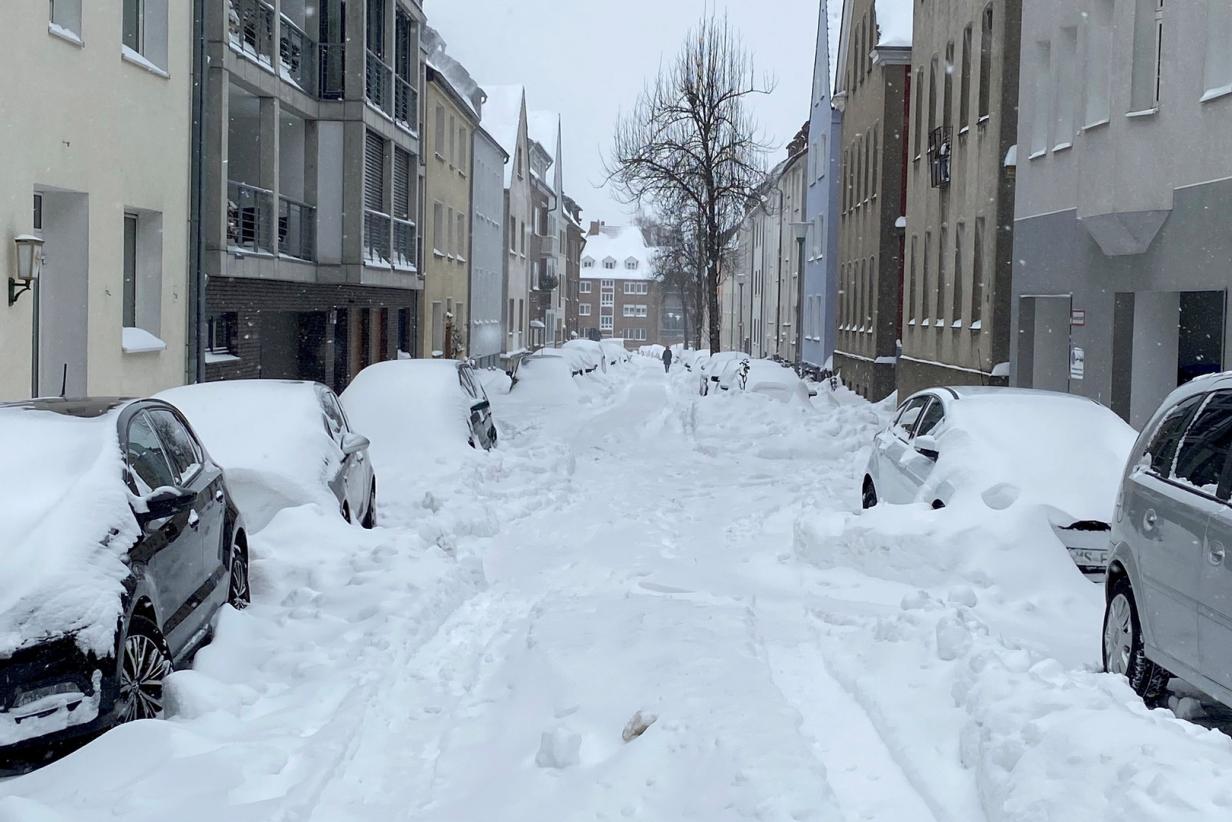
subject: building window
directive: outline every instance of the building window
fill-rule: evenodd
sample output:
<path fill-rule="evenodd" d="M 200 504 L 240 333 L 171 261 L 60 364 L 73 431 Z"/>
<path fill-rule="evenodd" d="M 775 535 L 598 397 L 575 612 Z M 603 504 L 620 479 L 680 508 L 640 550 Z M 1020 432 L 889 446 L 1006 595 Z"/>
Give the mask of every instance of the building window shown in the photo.
<path fill-rule="evenodd" d="M 466 173 L 468 166 L 468 136 L 465 126 L 459 126 L 457 131 L 458 137 L 458 157 L 456 164 L 459 171 Z"/>
<path fill-rule="evenodd" d="M 207 353 L 217 355 L 237 355 L 237 314 L 233 312 L 226 312 L 211 315 L 208 320 L 207 327 Z"/>
<path fill-rule="evenodd" d="M 945 70 L 943 88 L 942 126 L 949 130 L 952 126 L 953 116 L 952 104 L 953 86 L 953 76 L 955 72 L 954 56 L 955 42 L 951 41 L 946 44 L 945 57 Z"/>
<path fill-rule="evenodd" d="M 982 315 L 983 285 L 985 276 L 984 263 L 984 243 L 985 217 L 977 217 L 975 225 L 972 292 L 971 325 L 972 330 L 979 330 L 981 326 Z"/>
<path fill-rule="evenodd" d="M 168 33 L 168 11 L 167 0 L 123 0 L 122 33 L 122 44 L 127 53 L 139 55 L 152 65 L 165 70 L 167 65 Z"/>
<path fill-rule="evenodd" d="M 951 320 L 955 328 L 959 326 L 963 318 L 964 278 L 963 255 L 965 236 L 965 223 L 959 221 L 956 226 L 954 258 L 952 306 Z"/>
<path fill-rule="evenodd" d="M 1232 92 L 1232 7 L 1227 0 L 1207 0 L 1206 45 L 1204 75 L 1204 89 L 1209 96 Z"/>
<path fill-rule="evenodd" d="M 591 316 L 591 304 L 587 303 L 579 303 L 578 308 L 578 312 L 579 316 Z"/>
<path fill-rule="evenodd" d="M 919 314 L 923 325 L 930 324 L 931 311 L 930 307 L 931 295 L 934 290 L 931 273 L 931 252 L 932 248 L 931 237 L 931 232 L 926 231 L 924 235 L 923 252 L 921 259 L 922 276 L 920 281 L 919 302 Z"/>
<path fill-rule="evenodd" d="M 1157 109 L 1160 101 L 1162 64 L 1164 0 L 1136 0 L 1131 88 L 1131 105 L 1133 112 L 1143 112 Z M 1225 42 L 1221 48 L 1229 48 Z"/>
<path fill-rule="evenodd" d="M 1036 44 L 1035 90 L 1034 109 L 1032 116 L 1032 140 L 1031 144 L 1032 156 L 1038 156 L 1046 153 L 1049 146 L 1049 128 L 1052 117 L 1050 101 L 1050 88 L 1052 83 L 1051 58 L 1051 44 L 1047 41 L 1041 41 Z"/>
<path fill-rule="evenodd" d="M 992 51 L 993 41 L 993 7 L 990 2 L 985 8 L 982 17 L 980 50 L 979 99 L 978 117 L 981 123 L 990 116 Z"/>
<path fill-rule="evenodd" d="M 433 206 L 433 253 L 439 256 L 443 256 L 446 254 L 444 233 L 445 229 L 445 216 L 443 203 L 435 202 Z"/>
<path fill-rule="evenodd" d="M 516 253 L 517 247 L 517 227 L 516 218 L 510 215 L 509 220 L 509 226 L 508 230 L 509 236 L 509 251 L 512 253 Z"/>
<path fill-rule="evenodd" d="M 50 0 L 49 21 L 51 25 L 58 28 L 61 33 L 70 33 L 80 40 L 81 34 L 81 0 Z"/>
<path fill-rule="evenodd" d="M 914 159 L 918 160 L 922 154 L 922 126 L 924 115 L 924 103 L 923 92 L 924 88 L 923 75 L 923 69 L 917 69 L 915 83 L 915 107 L 912 113 L 914 122 L 913 139 Z"/>
<path fill-rule="evenodd" d="M 594 261 L 590 258 L 585 258 L 582 262 L 582 267 L 588 269 L 593 268 Z"/>
<path fill-rule="evenodd" d="M 825 178 L 826 170 L 829 163 L 828 152 L 828 135 L 823 133 L 820 136 L 818 145 L 819 149 L 817 165 L 817 179 Z"/>
<path fill-rule="evenodd" d="M 614 293 L 609 292 L 605 292 L 601 294 L 601 306 L 614 306 Z"/>
<path fill-rule="evenodd" d="M 634 259 L 627 259 L 624 267 L 628 270 L 636 270 L 638 267 L 638 262 Z"/>
<path fill-rule="evenodd" d="M 603 266 L 605 269 L 614 270 L 616 266 L 614 259 L 608 259 L 604 260 Z"/>
<path fill-rule="evenodd" d="M 36 192 L 33 196 L 33 230 L 42 230 L 43 226 L 43 195 Z"/>
<path fill-rule="evenodd" d="M 443 105 L 438 104 L 435 106 L 434 119 L 434 153 L 437 158 L 443 161 L 446 161 L 445 146 L 445 135 L 446 129 L 445 110 Z"/>
<path fill-rule="evenodd" d="M 600 318 L 600 329 L 603 331 L 612 331 L 614 324 L 614 319 L 612 315 L 602 315 Z"/>
<path fill-rule="evenodd" d="M 962 39 L 961 71 L 960 86 L 960 106 L 959 125 L 960 129 L 969 127 L 970 107 L 971 53 L 973 42 L 973 30 L 970 24 L 964 28 Z"/>
<path fill-rule="evenodd" d="M 457 247 L 455 254 L 459 260 L 466 260 L 468 244 L 466 234 L 466 220 L 464 212 L 458 212 L 455 217 L 456 221 L 456 227 Z"/>
<path fill-rule="evenodd" d="M 125 213 L 124 218 L 123 247 L 123 256 L 122 323 L 124 328 L 137 328 L 137 257 L 138 219 L 137 214 Z"/>
<path fill-rule="evenodd" d="M 592 283 L 588 281 L 583 281 L 578 283 L 578 290 L 580 294 L 590 294 L 592 290 Z"/>
<path fill-rule="evenodd" d="M 1054 138 L 1057 142 L 1057 147 L 1064 147 L 1071 144 L 1075 133 L 1076 85 L 1077 28 L 1073 27 L 1061 28 L 1058 44 L 1057 58 L 1055 129 Z"/>
<path fill-rule="evenodd" d="M 601 282 L 601 289 L 607 291 L 614 290 L 614 280 L 610 279 L 603 279 Z"/>
<path fill-rule="evenodd" d="M 1084 125 L 1091 126 L 1106 122 L 1110 119 L 1111 52 L 1114 0 L 1095 0 L 1094 9 L 1086 16 L 1086 85 Z M 1224 0 L 1214 0 L 1214 5 L 1228 6 Z M 1221 50 L 1227 48 L 1221 44 Z"/>

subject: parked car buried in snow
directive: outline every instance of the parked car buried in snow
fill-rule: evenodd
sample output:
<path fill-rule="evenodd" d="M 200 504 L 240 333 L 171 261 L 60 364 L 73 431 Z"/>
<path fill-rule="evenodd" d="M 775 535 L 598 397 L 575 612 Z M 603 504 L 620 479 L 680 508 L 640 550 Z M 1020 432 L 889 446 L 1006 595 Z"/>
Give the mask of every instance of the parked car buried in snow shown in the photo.
<path fill-rule="evenodd" d="M 242 608 L 249 600 L 247 540 L 244 524 L 227 491 L 222 473 L 176 408 L 158 400 L 48 399 L 0 405 L 0 467 L 11 482 L 0 506 L 0 543 L 4 543 L 5 586 L 0 598 L 0 769 L 18 769 L 36 764 L 61 749 L 124 721 L 161 715 L 164 678 L 209 638 L 218 610 L 227 602 Z"/>
<path fill-rule="evenodd" d="M 733 362 L 738 363 L 750 360 L 749 355 L 742 352 L 720 352 L 709 356 L 697 358 L 693 363 L 693 369 L 699 373 L 699 393 L 703 396 L 707 396 L 710 392 L 718 387 L 723 369 Z"/>
<path fill-rule="evenodd" d="M 228 484 L 250 528 L 258 531 L 282 508 L 314 503 L 339 511 L 343 518 L 372 529 L 376 523 L 377 480 L 368 455 L 369 441 L 352 428 L 334 392 L 323 384 L 301 381 L 265 380 L 241 380 L 198 384 L 171 389 L 157 395 L 181 410 L 226 472 Z"/>
<path fill-rule="evenodd" d="M 1137 434 L 1109 409 L 1085 398 L 1068 394 L 1022 389 L 978 387 L 930 388 L 905 399 L 888 427 L 876 436 L 861 487 L 863 508 L 870 508 L 882 502 L 901 504 L 920 502 L 939 508 L 964 501 L 1000 510 L 1015 504 L 1042 506 L 1055 534 L 1084 573 L 1103 573 L 1110 550 L 1110 525 L 1120 472 Z"/>
<path fill-rule="evenodd" d="M 1103 630 L 1103 662 L 1106 671 L 1126 676 L 1135 691 L 1149 701 L 1161 696 L 1171 675 L 1175 675 L 1228 706 L 1232 706 L 1232 520 L 1232 374 L 1198 378 L 1171 393 L 1147 424 L 1125 463 L 1111 531 L 1113 550 L 1105 583 L 1106 607 Z"/>
<path fill-rule="evenodd" d="M 725 391 L 744 391 L 766 395 L 785 402 L 795 397 L 807 400 L 817 392 L 799 377 L 791 367 L 769 360 L 729 359 L 719 375 L 718 386 Z"/>

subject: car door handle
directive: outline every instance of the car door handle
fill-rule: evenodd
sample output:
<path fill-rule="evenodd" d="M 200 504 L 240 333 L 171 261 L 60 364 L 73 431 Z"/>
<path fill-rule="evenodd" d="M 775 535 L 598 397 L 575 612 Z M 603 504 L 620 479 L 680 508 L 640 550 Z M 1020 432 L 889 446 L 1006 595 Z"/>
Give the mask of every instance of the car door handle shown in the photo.
<path fill-rule="evenodd" d="M 1213 542 L 1208 545 L 1208 560 L 1212 566 L 1219 566 L 1223 564 L 1225 558 L 1226 552 L 1224 545 L 1218 542 Z"/>
<path fill-rule="evenodd" d="M 187 522 L 189 527 L 195 530 L 198 528 L 201 519 L 195 509 L 190 511 Z"/>
<path fill-rule="evenodd" d="M 1145 513 L 1143 519 L 1143 530 L 1149 532 L 1154 531 L 1157 523 L 1157 513 L 1152 509 L 1148 509 Z"/>

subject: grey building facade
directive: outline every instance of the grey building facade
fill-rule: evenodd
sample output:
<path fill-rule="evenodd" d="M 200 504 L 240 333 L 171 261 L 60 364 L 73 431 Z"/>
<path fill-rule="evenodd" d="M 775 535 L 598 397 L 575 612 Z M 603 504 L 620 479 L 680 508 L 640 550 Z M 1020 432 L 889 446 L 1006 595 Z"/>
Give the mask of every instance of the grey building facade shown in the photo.
<path fill-rule="evenodd" d="M 900 398 L 936 385 L 1007 385 L 1008 374 L 1015 179 L 1011 151 L 1017 141 L 1021 0 L 957 0 L 915 17 L 912 52 L 914 56 L 907 201 L 907 275 L 897 383 Z"/>
<path fill-rule="evenodd" d="M 834 101 L 843 114 L 839 242 L 839 298 L 834 368 L 848 386 L 869 400 L 880 401 L 895 390 L 895 371 L 902 311 L 901 297 L 904 266 L 904 242 L 906 126 L 909 117 L 911 44 L 883 41 L 873 0 L 847 0 L 844 9 Z"/>
<path fill-rule="evenodd" d="M 419 3 L 408 0 L 322 0 L 230 0 L 208 6 L 206 96 L 203 228 L 206 282 L 206 378 L 212 379 L 265 377 L 315 379 L 341 389 L 366 364 L 414 351 L 423 278 L 418 233 L 421 212 L 420 103 L 424 63 L 419 34 L 425 17 Z"/>
<path fill-rule="evenodd" d="M 1228 230 L 1227 205 L 1232 194 L 1232 60 L 1227 38 L 1232 29 L 1232 5 L 1223 0 L 1163 4 L 1160 0 L 1041 0 L 1024 5 L 1022 23 L 1022 101 L 1019 127 L 1012 314 L 1011 377 L 1013 384 L 1083 394 L 1107 405 L 1133 425 L 1141 427 L 1169 390 L 1198 374 L 1225 369 L 1228 336 L 1226 300 L 1232 267 L 1232 234 Z"/>
<path fill-rule="evenodd" d="M 470 257 L 471 265 L 470 299 L 471 313 L 468 347 L 471 357 L 483 366 L 498 366 L 506 335 L 504 320 L 504 266 L 505 252 L 503 226 L 504 206 L 504 166 L 510 159 L 498 142 L 482 128 L 475 128 L 473 137 L 471 178 L 472 224 Z"/>
<path fill-rule="evenodd" d="M 837 39 L 838 31 L 831 31 L 829 0 L 821 0 L 820 6 L 810 114 L 805 215 L 807 224 L 806 255 L 802 300 L 801 359 L 806 366 L 819 370 L 832 369 L 835 345 L 838 292 L 838 238 L 840 187 L 835 182 L 841 172 L 842 112 L 832 105 L 831 34 Z"/>

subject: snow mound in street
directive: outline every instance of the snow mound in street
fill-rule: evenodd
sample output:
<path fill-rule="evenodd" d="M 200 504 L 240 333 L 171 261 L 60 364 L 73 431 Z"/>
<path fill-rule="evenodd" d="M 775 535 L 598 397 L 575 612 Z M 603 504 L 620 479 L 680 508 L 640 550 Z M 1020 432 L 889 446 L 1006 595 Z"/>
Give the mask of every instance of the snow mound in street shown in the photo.
<path fill-rule="evenodd" d="M 335 508 L 339 505 L 328 484 L 337 473 L 343 455 L 325 428 L 325 417 L 313 383 L 269 380 L 252 380 L 191 385 L 163 391 L 157 396 L 177 407 L 185 415 L 212 457 L 224 470 L 227 487 L 252 531 L 264 527 L 279 509 L 312 503 Z"/>
<path fill-rule="evenodd" d="M 0 588 L 0 655 L 39 639 L 72 632 L 82 649 L 110 655 L 127 571 L 124 556 L 139 534 L 123 478 L 124 469 L 116 428 L 119 409 L 91 419 L 17 407 L 0 409 L 0 475 L 10 478 L 0 505 L 0 571 L 5 583 Z"/>

